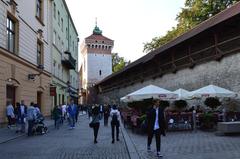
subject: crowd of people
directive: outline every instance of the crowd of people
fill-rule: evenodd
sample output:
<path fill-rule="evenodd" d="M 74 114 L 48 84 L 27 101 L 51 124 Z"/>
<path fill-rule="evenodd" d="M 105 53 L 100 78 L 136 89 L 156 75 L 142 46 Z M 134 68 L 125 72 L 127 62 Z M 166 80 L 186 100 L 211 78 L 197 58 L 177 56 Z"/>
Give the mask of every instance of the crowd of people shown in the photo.
<path fill-rule="evenodd" d="M 100 120 L 104 119 L 104 126 L 107 127 L 109 122 L 110 117 L 111 130 L 112 134 L 112 142 L 114 145 L 115 141 L 119 141 L 119 133 L 120 121 L 121 115 L 117 105 L 113 104 L 114 105 L 104 105 L 98 104 L 88 105 L 84 106 L 75 104 L 73 99 L 69 104 L 58 105 L 53 108 L 52 115 L 55 125 L 55 129 L 59 129 L 60 125 L 64 123 L 64 119 L 68 121 L 69 129 L 75 129 L 75 124 L 78 120 L 79 113 L 81 110 L 87 112 L 90 121 L 89 126 L 93 131 L 94 144 L 98 143 L 97 139 L 98 137 L 98 133 L 100 126 Z M 18 132 L 25 133 L 25 124 L 28 120 L 28 134 L 29 136 L 33 135 L 33 129 L 36 119 L 40 116 L 42 116 L 39 108 L 37 104 L 31 103 L 30 106 L 25 106 L 23 99 L 21 102 L 16 104 L 16 109 L 9 101 L 7 104 L 6 114 L 8 119 L 8 127 L 10 127 L 14 124 L 17 123 L 19 126 Z M 153 106 L 148 110 L 147 115 L 147 130 L 148 134 L 147 143 L 147 150 L 151 152 L 151 145 L 153 136 L 157 137 L 156 138 L 156 142 L 157 156 L 163 156 L 160 154 L 161 142 L 161 135 L 165 135 L 166 126 L 165 123 L 165 116 L 163 115 L 163 111 L 159 106 L 159 100 L 153 100 Z"/>
<path fill-rule="evenodd" d="M 8 121 L 8 128 L 10 128 L 14 126 L 18 126 L 17 127 L 16 133 L 25 133 L 26 124 L 28 121 L 28 136 L 34 135 L 33 134 L 33 128 L 35 123 L 39 118 L 43 118 L 43 116 L 40 110 L 38 105 L 31 102 L 29 106 L 26 106 L 24 101 L 23 99 L 20 103 L 18 102 L 16 103 L 16 107 L 13 106 L 11 102 L 8 101 L 7 103 L 6 114 Z"/>

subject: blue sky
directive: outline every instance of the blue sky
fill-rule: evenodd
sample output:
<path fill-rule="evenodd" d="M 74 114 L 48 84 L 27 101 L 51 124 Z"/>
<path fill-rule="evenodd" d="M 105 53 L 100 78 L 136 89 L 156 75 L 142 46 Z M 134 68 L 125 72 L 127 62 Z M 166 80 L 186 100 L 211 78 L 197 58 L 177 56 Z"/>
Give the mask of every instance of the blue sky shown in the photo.
<path fill-rule="evenodd" d="M 171 28 L 176 25 L 176 16 L 184 5 L 185 0 L 66 0 L 68 6 L 77 29 L 79 34 L 80 41 L 79 45 L 83 42 L 84 38 L 92 34 L 92 31 L 95 25 L 95 19 L 97 18 L 98 25 L 103 32 L 103 35 L 113 40 L 115 44 L 114 47 L 113 52 L 117 52 L 121 56 L 122 56 L 128 60 L 134 61 L 144 55 L 143 50 L 143 43 L 150 41 L 154 37 L 163 35 Z"/>

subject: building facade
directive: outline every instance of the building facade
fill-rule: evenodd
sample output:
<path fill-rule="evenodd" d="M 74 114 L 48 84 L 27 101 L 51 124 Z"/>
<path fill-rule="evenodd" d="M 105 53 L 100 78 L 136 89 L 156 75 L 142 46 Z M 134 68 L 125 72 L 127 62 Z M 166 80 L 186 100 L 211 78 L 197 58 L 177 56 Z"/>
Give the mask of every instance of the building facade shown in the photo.
<path fill-rule="evenodd" d="M 86 38 L 85 39 L 81 46 L 81 52 L 83 59 L 83 63 L 80 72 L 81 77 L 80 78 L 82 83 L 81 88 L 82 86 L 80 93 L 81 99 L 81 103 L 89 103 L 91 94 L 90 87 L 94 86 L 96 83 L 102 80 L 109 75 L 112 74 L 112 56 L 111 52 L 114 45 L 114 41 L 102 35 L 102 32 L 97 25 L 96 25 L 93 31 L 93 34 Z"/>
<path fill-rule="evenodd" d="M 6 122 L 6 117 L 5 113 L 6 109 L 6 103 L 10 102 L 14 105 L 21 100 L 24 100 L 26 105 L 28 105 L 32 102 L 37 103 L 44 115 L 50 115 L 50 111 L 52 103 L 50 96 L 51 72 L 51 43 L 50 22 L 51 18 L 50 14 L 51 0 L 22 1 L 20 0 L 1 0 L 0 3 L 0 73 L 0 123 Z"/>
<path fill-rule="evenodd" d="M 51 45 L 52 57 L 52 74 L 53 76 L 52 87 L 56 89 L 56 92 L 52 94 L 54 95 L 52 99 L 53 101 L 53 106 L 61 104 L 68 102 L 70 98 L 75 98 L 77 103 L 78 93 L 78 53 L 78 34 L 72 19 L 65 0 L 52 0 L 52 41 Z"/>

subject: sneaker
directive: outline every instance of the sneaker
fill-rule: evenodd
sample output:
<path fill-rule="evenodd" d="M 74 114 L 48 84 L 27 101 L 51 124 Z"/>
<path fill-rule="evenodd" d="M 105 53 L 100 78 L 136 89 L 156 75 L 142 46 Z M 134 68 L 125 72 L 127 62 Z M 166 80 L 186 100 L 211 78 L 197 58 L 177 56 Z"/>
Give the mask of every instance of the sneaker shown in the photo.
<path fill-rule="evenodd" d="M 149 145 L 147 148 L 148 153 L 149 152 L 151 151 L 151 147 Z"/>
<path fill-rule="evenodd" d="M 94 140 L 94 144 L 98 143 L 97 140 Z"/>
<path fill-rule="evenodd" d="M 112 140 L 112 145 L 114 142 L 114 140 Z"/>
<path fill-rule="evenodd" d="M 120 141 L 118 138 L 117 141 Z"/>
<path fill-rule="evenodd" d="M 157 152 L 157 156 L 159 157 L 163 157 L 163 155 L 159 152 Z"/>

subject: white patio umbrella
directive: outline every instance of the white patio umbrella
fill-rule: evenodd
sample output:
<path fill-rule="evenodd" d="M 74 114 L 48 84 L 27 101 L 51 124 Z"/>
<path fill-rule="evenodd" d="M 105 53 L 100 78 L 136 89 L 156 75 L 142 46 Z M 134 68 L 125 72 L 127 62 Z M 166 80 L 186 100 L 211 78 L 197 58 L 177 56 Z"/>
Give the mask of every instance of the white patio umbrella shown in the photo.
<path fill-rule="evenodd" d="M 121 98 L 120 100 L 124 102 L 140 101 L 142 100 L 151 98 L 156 99 L 168 100 L 172 99 L 176 99 L 178 96 L 177 94 L 167 90 L 153 85 L 149 85 L 127 95 Z"/>
<path fill-rule="evenodd" d="M 237 93 L 231 91 L 224 88 L 219 87 L 214 85 L 210 85 L 206 86 L 192 92 L 191 93 L 191 97 L 194 98 L 199 98 L 206 97 L 204 98 L 211 97 L 215 97 L 222 98 L 227 97 L 232 98 L 237 97 Z"/>
<path fill-rule="evenodd" d="M 180 88 L 180 89 L 174 91 L 173 93 L 179 94 L 178 95 L 177 100 L 188 100 L 193 99 L 191 97 L 191 93 L 188 91 L 184 89 Z"/>

